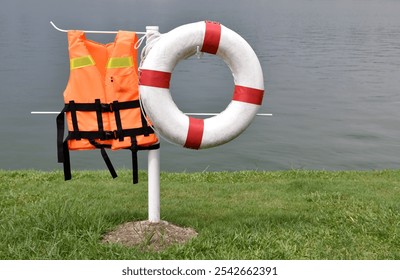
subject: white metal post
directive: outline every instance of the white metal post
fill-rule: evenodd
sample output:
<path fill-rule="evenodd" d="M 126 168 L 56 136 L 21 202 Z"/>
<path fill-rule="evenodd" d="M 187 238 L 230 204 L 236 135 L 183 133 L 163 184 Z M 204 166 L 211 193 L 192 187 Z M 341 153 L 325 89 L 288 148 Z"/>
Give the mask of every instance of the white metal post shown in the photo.
<path fill-rule="evenodd" d="M 149 150 L 148 155 L 148 220 L 152 223 L 156 223 L 160 222 L 160 148 L 155 150 Z M 159 26 L 146 26 L 146 34 L 147 44 L 149 43 L 148 38 L 149 40 L 151 34 L 159 31 Z"/>
<path fill-rule="evenodd" d="M 148 220 L 153 223 L 157 223 L 160 222 L 160 148 L 155 150 L 149 150 L 148 155 Z"/>

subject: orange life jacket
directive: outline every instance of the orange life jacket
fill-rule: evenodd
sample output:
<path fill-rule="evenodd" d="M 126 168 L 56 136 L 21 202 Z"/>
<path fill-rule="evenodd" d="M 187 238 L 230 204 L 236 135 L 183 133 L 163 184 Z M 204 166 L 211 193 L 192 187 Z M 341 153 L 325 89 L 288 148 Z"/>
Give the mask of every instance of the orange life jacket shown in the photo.
<path fill-rule="evenodd" d="M 102 44 L 86 39 L 84 31 L 68 31 L 68 38 L 70 65 L 70 77 L 64 93 L 65 107 L 57 118 L 58 138 L 58 161 L 64 163 L 64 170 L 65 180 L 71 179 L 69 150 L 87 150 L 99 148 L 104 159 L 113 177 L 117 175 L 104 148 L 119 149 L 131 149 L 132 157 L 134 183 L 137 183 L 137 150 L 158 148 L 158 140 L 142 111 L 139 103 L 138 82 L 137 51 L 134 46 L 137 41 L 136 32 L 119 31 L 113 43 Z M 68 136 L 63 141 L 64 125 L 64 112 L 67 116 Z"/>

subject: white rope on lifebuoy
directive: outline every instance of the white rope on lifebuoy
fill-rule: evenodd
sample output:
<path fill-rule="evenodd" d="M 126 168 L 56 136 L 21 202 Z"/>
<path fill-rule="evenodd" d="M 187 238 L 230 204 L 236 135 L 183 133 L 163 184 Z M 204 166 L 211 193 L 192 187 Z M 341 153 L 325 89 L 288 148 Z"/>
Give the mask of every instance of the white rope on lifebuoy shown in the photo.
<path fill-rule="evenodd" d="M 157 131 L 169 141 L 188 148 L 197 149 L 208 148 L 220 145 L 230 141 L 242 133 L 250 124 L 256 115 L 258 110 L 261 105 L 264 93 L 263 73 L 258 58 L 248 43 L 237 33 L 216 22 L 202 21 L 181 26 L 161 36 L 148 53 L 140 69 L 140 96 L 147 114 Z M 232 100 L 224 111 L 215 116 L 203 120 L 187 116 L 177 108 L 172 99 L 169 87 L 172 71 L 180 60 L 196 54 L 198 45 L 201 51 L 217 55 L 222 58 L 229 67 L 233 75 L 235 86 Z"/>

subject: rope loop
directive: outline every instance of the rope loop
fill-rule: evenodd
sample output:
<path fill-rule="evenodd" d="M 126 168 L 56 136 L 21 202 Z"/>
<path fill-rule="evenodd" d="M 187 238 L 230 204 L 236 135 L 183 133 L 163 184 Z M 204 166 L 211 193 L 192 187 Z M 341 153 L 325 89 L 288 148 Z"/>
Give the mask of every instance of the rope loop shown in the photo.
<path fill-rule="evenodd" d="M 150 32 L 146 34 L 147 35 L 139 39 L 142 40 L 138 47 L 140 47 L 141 43 L 145 40 L 143 39 L 146 38 L 146 44 L 141 51 L 140 60 L 139 70 L 141 69 L 142 65 L 148 54 L 156 42 L 160 39 L 162 35 L 159 32 L 155 31 L 154 32 Z"/>
<path fill-rule="evenodd" d="M 146 37 L 145 35 L 141 37 L 140 37 L 136 43 L 135 43 L 134 47 L 136 50 L 139 49 L 143 42 Z"/>

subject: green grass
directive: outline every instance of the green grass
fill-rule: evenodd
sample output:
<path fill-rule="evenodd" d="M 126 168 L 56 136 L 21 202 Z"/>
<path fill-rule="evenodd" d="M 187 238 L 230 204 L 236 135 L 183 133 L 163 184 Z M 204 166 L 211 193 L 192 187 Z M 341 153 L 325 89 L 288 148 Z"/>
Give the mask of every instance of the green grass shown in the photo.
<path fill-rule="evenodd" d="M 112 180 L 106 171 L 74 172 L 72 181 L 64 182 L 62 172 L 10 171 L 0 171 L 0 259 L 400 259 L 400 171 L 338 172 L 296 170 L 275 172 L 161 173 L 161 213 L 162 219 L 181 226 L 193 227 L 200 235 L 186 244 L 173 246 L 161 252 L 146 252 L 139 249 L 100 243 L 101 235 L 124 222 L 147 219 L 147 188 L 146 173 L 140 173 L 140 182 L 137 186 L 130 183 L 131 175 L 130 171 L 121 171 L 117 179 Z"/>

